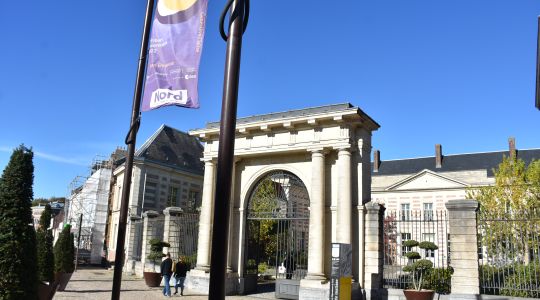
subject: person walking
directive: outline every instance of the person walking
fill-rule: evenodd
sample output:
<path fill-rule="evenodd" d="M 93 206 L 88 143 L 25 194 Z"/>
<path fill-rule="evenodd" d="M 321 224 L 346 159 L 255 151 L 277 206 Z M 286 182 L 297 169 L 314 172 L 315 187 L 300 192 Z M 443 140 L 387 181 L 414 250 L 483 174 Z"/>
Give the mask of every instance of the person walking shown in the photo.
<path fill-rule="evenodd" d="M 174 268 L 175 288 L 175 296 L 178 292 L 178 287 L 180 287 L 180 295 L 183 296 L 185 278 L 186 278 L 187 271 L 189 271 L 190 267 L 185 261 L 185 257 L 181 256 L 180 256 L 177 263 L 176 263 Z"/>
<path fill-rule="evenodd" d="M 166 259 L 162 261 L 160 268 L 161 272 L 161 276 L 163 277 L 164 282 L 163 295 L 167 297 L 171 297 L 170 282 L 171 277 L 172 273 L 172 260 L 170 257 L 170 253 L 166 253 Z"/>

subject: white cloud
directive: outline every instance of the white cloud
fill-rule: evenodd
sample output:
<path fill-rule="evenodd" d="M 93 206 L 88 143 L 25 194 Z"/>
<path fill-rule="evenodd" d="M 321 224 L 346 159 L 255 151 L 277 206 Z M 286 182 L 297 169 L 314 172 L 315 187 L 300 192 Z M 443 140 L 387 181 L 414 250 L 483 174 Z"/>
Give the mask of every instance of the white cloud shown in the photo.
<path fill-rule="evenodd" d="M 82 166 L 87 166 L 88 164 L 76 159 L 54 155 L 37 151 L 34 150 L 34 155 L 39 158 L 50 161 L 62 163 L 75 165 Z M 0 146 L 0 152 L 2 152 L 11 153 L 15 148 L 8 147 L 4 146 Z"/>

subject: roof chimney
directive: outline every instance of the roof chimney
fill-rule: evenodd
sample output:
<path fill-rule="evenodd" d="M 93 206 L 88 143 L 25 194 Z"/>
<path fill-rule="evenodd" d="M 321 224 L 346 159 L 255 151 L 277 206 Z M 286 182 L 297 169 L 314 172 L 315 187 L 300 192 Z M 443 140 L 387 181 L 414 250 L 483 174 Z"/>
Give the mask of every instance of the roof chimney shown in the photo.
<path fill-rule="evenodd" d="M 442 148 L 441 144 L 436 144 L 435 147 L 435 160 L 436 168 L 441 168 L 442 166 Z"/>
<path fill-rule="evenodd" d="M 508 137 L 508 142 L 510 157 L 513 159 L 515 159 L 517 154 L 516 149 L 515 139 L 514 137 L 510 137 L 509 139 Z"/>
<path fill-rule="evenodd" d="M 373 172 L 377 172 L 379 171 L 380 161 L 380 151 L 378 150 L 374 150 L 374 157 Z"/>

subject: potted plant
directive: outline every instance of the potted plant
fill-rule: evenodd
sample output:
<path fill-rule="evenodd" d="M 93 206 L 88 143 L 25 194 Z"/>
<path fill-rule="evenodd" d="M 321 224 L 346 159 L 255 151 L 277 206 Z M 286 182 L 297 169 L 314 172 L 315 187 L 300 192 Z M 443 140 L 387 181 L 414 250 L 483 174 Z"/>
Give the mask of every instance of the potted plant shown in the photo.
<path fill-rule="evenodd" d="M 410 248 L 417 247 L 424 250 L 424 258 L 416 251 L 410 251 L 405 254 L 409 261 L 408 265 L 403 268 L 404 271 L 411 273 L 412 283 L 414 289 L 404 290 L 404 294 L 407 300 L 432 300 L 434 295 L 434 290 L 426 290 L 422 289 L 423 283 L 427 281 L 427 276 L 433 267 L 433 263 L 429 260 L 425 258 L 426 251 L 433 251 L 439 248 L 432 242 L 426 241 L 418 242 L 414 240 L 408 240 L 403 243 L 403 246 Z"/>
<path fill-rule="evenodd" d="M 153 264 L 153 272 L 148 272 L 144 271 L 143 274 L 147 286 L 152 287 L 159 287 L 161 280 L 161 273 L 156 272 L 155 268 L 156 262 L 160 262 L 165 255 L 163 252 L 163 247 L 170 247 L 170 244 L 161 240 L 157 238 L 154 238 L 149 241 L 151 248 L 151 252 L 147 257 Z"/>
<path fill-rule="evenodd" d="M 66 224 L 61 232 L 57 241 L 54 247 L 55 275 L 55 282 L 58 286 L 58 291 L 64 291 L 64 290 L 72 275 L 75 267 L 74 261 L 75 257 L 74 236 L 70 231 L 72 227 L 68 224 Z"/>

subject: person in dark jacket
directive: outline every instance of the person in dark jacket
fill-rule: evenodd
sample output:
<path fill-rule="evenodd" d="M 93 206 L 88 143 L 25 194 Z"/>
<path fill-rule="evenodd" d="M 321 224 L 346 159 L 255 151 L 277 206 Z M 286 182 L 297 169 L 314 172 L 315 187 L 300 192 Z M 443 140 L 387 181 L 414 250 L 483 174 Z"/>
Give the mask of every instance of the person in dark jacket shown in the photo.
<path fill-rule="evenodd" d="M 178 287 L 180 287 L 180 295 L 184 296 L 183 295 L 184 287 L 184 283 L 188 270 L 189 272 L 190 266 L 185 262 L 185 257 L 181 256 L 180 256 L 174 267 L 175 287 L 175 296 L 178 292 Z"/>
<path fill-rule="evenodd" d="M 172 273 L 172 260 L 170 257 L 170 253 L 168 253 L 167 252 L 166 259 L 162 261 L 160 268 L 161 272 L 161 276 L 163 277 L 164 283 L 163 294 L 168 297 L 172 296 L 171 295 L 170 285 L 170 281 Z"/>

